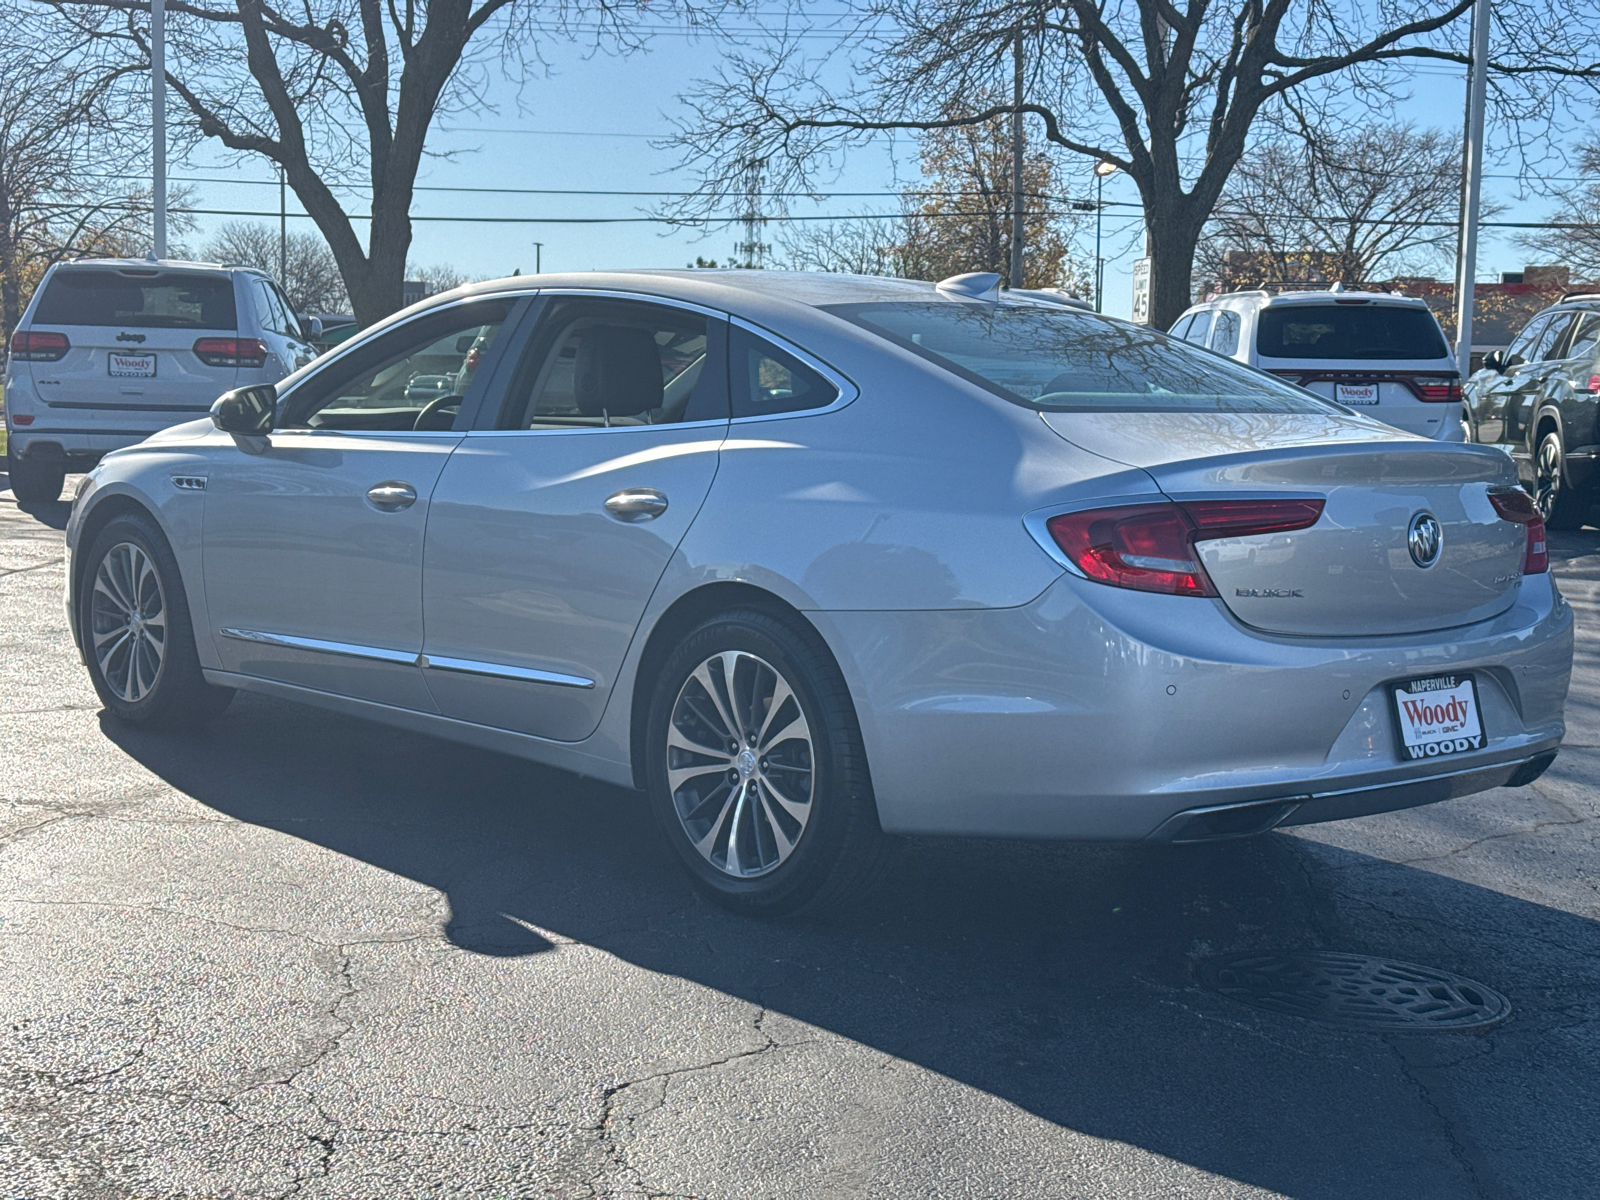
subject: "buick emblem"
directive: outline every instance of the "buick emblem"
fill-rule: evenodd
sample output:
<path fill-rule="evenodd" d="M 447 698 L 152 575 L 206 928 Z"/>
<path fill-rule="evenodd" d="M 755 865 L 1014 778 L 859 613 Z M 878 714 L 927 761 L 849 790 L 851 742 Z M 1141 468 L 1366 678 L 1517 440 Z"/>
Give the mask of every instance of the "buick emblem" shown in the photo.
<path fill-rule="evenodd" d="M 1408 549 L 1413 560 L 1421 569 L 1430 567 L 1438 560 L 1442 546 L 1442 529 L 1436 518 L 1431 513 L 1419 512 L 1412 518 L 1408 531 Z"/>

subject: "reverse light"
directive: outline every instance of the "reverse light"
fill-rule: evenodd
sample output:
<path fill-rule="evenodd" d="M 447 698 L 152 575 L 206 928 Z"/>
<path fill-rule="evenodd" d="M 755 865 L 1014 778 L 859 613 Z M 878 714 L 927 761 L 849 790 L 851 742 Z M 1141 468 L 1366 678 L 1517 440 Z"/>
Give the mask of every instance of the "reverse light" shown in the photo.
<path fill-rule="evenodd" d="M 1306 529 L 1319 519 L 1325 503 L 1322 499 L 1260 500 L 1240 499 L 1139 504 L 1061 514 L 1045 522 L 1050 535 L 1063 552 L 1091 579 L 1114 586 L 1175 595 L 1212 596 L 1218 595 L 1195 551 L 1196 542 Z"/>
<path fill-rule="evenodd" d="M 1523 524 L 1526 528 L 1526 545 L 1523 566 L 1523 575 L 1544 573 L 1548 571 L 1548 549 L 1543 518 L 1532 497 L 1524 490 L 1518 488 L 1490 492 L 1488 498 L 1502 519 Z"/>
<path fill-rule="evenodd" d="M 51 362 L 61 360 L 70 348 L 69 339 L 63 334 L 54 332 L 18 331 L 13 334 L 10 345 L 13 358 L 23 361 Z"/>
<path fill-rule="evenodd" d="M 200 338 L 193 344 L 193 353 L 206 365 L 213 366 L 258 368 L 265 365 L 268 353 L 266 346 L 260 340 L 251 338 Z"/>

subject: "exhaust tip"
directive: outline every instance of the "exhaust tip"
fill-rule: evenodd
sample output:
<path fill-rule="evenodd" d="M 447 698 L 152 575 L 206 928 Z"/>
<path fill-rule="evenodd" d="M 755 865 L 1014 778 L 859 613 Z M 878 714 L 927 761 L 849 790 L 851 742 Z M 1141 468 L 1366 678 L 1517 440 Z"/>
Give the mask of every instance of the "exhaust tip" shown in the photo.
<path fill-rule="evenodd" d="M 1150 835 L 1150 839 L 1179 843 L 1195 843 L 1245 837 L 1270 831 L 1294 813 L 1309 797 L 1290 798 L 1186 810 L 1172 816 Z"/>

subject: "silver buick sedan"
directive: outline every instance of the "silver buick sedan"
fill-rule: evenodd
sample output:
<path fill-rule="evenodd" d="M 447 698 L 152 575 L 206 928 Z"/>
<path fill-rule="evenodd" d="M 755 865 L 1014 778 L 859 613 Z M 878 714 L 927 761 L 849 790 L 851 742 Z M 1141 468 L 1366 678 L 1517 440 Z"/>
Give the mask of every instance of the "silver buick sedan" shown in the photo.
<path fill-rule="evenodd" d="M 511 279 L 457 290 L 401 312 L 277 384 L 229 392 L 210 415 L 107 456 L 77 491 L 66 599 L 77 644 L 104 705 L 123 721 L 197 725 L 245 689 L 457 739 L 640 789 L 691 875 L 715 899 L 748 913 L 783 914 L 839 901 L 865 884 L 895 833 L 1197 841 L 1403 808 L 1536 779 L 1557 754 L 1573 649 L 1573 617 L 1548 576 L 1543 524 L 1504 454 L 1415 438 L 1164 334 L 965 275 L 939 284 L 797 273 L 641 271 Z"/>

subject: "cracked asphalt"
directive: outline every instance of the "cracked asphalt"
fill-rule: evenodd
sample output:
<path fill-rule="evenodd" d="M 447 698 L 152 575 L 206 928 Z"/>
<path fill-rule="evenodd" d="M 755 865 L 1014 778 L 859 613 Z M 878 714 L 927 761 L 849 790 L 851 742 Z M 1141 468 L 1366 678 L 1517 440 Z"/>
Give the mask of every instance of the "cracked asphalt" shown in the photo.
<path fill-rule="evenodd" d="M 69 643 L 59 597 L 65 504 L 24 512 L 0 493 L 0 1200 L 157 1200 L 161 1198 L 681 1197 L 1306 1198 L 1591 1198 L 1600 1193 L 1600 810 L 1600 532 L 1555 537 L 1559 583 L 1579 612 L 1580 638 L 1566 749 L 1541 782 L 1435 806 L 1207 847 L 1161 848 L 925 840 L 906 843 L 881 888 L 855 913 L 773 926 L 729 917 L 694 896 L 634 795 L 538 766 L 285 703 L 243 696 L 201 736 L 156 735 L 123 727 L 103 714 Z M 1510 996 L 1514 1017 L 1485 1035 L 1347 1033 L 1242 1006 L 1197 986 L 1194 964 L 1211 953 L 1316 947 L 1389 956 L 1462 973 Z"/>

